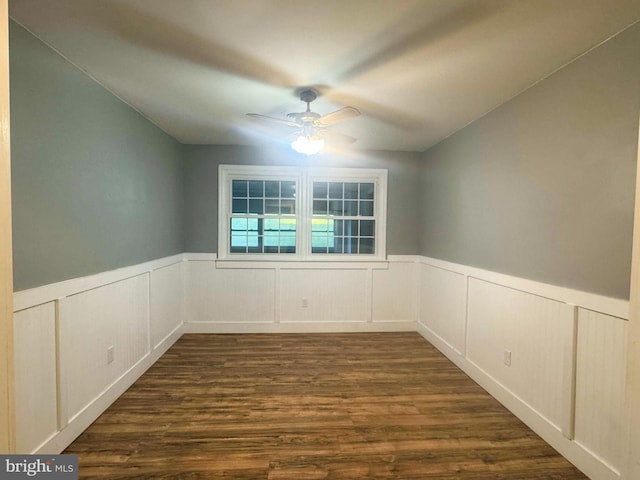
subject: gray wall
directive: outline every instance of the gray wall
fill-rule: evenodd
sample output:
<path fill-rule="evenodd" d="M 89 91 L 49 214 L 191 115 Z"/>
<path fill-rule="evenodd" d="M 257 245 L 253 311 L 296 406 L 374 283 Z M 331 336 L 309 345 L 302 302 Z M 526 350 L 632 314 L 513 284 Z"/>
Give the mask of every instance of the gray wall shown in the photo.
<path fill-rule="evenodd" d="M 230 146 L 185 146 L 186 152 L 185 198 L 186 250 L 190 252 L 217 252 L 217 202 L 218 168 L 219 164 L 257 164 L 294 166 L 298 165 L 344 167 L 383 168 L 388 169 L 388 197 L 387 254 L 416 254 L 418 250 L 416 218 L 417 214 L 418 188 L 419 154 L 410 152 L 365 152 L 355 153 L 349 157 L 341 157 L 324 154 L 308 158 L 294 153 L 287 147 L 270 149 L 254 147 Z"/>
<path fill-rule="evenodd" d="M 183 191 L 182 146 L 16 24 L 10 23 L 10 37 L 12 187 L 14 260 L 14 288 L 19 290 L 138 263 L 184 251 L 183 236 Z"/>
<path fill-rule="evenodd" d="M 640 97 L 640 25 L 636 25 L 424 153 L 422 181 L 420 251 L 424 255 L 559 285 L 621 298 L 629 298 L 629 286 Z"/>

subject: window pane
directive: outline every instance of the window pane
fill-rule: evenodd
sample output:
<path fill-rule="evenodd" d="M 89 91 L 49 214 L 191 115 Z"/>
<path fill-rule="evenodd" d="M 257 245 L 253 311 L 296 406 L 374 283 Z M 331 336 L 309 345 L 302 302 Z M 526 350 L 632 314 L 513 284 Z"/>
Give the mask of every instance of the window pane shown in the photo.
<path fill-rule="evenodd" d="M 344 223 L 344 231 L 345 235 L 356 236 L 358 235 L 358 220 L 345 220 Z"/>
<path fill-rule="evenodd" d="M 369 199 L 373 200 L 374 198 L 374 184 L 372 183 L 360 183 L 360 199 Z"/>
<path fill-rule="evenodd" d="M 294 199 L 288 200 L 290 199 L 281 199 L 280 202 L 280 213 L 284 215 L 289 214 L 295 214 L 295 201 Z"/>
<path fill-rule="evenodd" d="M 356 183 L 345 183 L 344 186 L 344 198 L 349 199 L 357 199 L 358 197 L 358 184 Z"/>
<path fill-rule="evenodd" d="M 333 220 L 334 226 L 334 234 L 340 236 L 344 234 L 344 221 L 342 220 Z"/>
<path fill-rule="evenodd" d="M 346 200 L 344 203 L 344 215 L 347 216 L 357 216 L 358 214 L 358 202 L 356 201 L 350 201 Z"/>
<path fill-rule="evenodd" d="M 254 218 L 251 218 L 247 219 L 248 230 L 255 231 L 256 233 L 259 229 L 259 220 Z"/>
<path fill-rule="evenodd" d="M 325 200 L 314 200 L 313 203 L 313 214 L 316 215 L 326 215 L 327 213 L 327 206 L 328 202 Z"/>
<path fill-rule="evenodd" d="M 280 182 L 278 181 L 266 181 L 265 184 L 265 197 L 272 198 L 278 198 L 280 195 Z"/>
<path fill-rule="evenodd" d="M 290 235 L 294 235 L 295 237 L 296 227 L 296 219 L 292 218 L 293 219 L 280 219 L 279 222 L 279 228 L 282 235 L 282 232 L 286 232 Z"/>
<path fill-rule="evenodd" d="M 295 198 L 296 196 L 296 186 L 295 181 L 282 181 L 281 184 L 281 198 Z"/>
<path fill-rule="evenodd" d="M 247 213 L 247 200 L 245 199 L 233 199 L 232 204 L 232 213 Z"/>
<path fill-rule="evenodd" d="M 263 214 L 263 200 L 261 199 L 253 200 L 255 199 L 250 199 L 249 202 L 249 213 L 258 214 Z"/>
<path fill-rule="evenodd" d="M 237 231 L 241 231 L 245 232 L 247 229 L 247 219 L 245 218 L 232 218 L 231 221 L 231 228 L 232 232 Z"/>
<path fill-rule="evenodd" d="M 316 199 L 326 199 L 328 195 L 328 184 L 323 182 L 322 183 L 318 182 L 314 182 L 313 185 L 313 198 Z"/>
<path fill-rule="evenodd" d="M 279 237 L 276 233 L 276 235 L 265 235 L 264 238 L 264 246 L 267 247 L 274 247 L 272 246 L 278 247 L 279 245 Z"/>
<path fill-rule="evenodd" d="M 244 235 L 232 235 L 231 240 L 231 246 L 234 247 L 246 247 L 247 245 L 247 238 L 246 234 Z"/>
<path fill-rule="evenodd" d="M 374 245 L 374 239 L 372 238 L 360 238 L 359 241 L 359 253 L 362 254 L 372 254 L 375 252 Z"/>
<path fill-rule="evenodd" d="M 334 237 L 332 245 L 330 245 L 329 253 L 339 254 L 343 253 L 343 237 Z"/>
<path fill-rule="evenodd" d="M 361 220 L 360 223 L 360 235 L 363 236 L 374 236 L 375 225 L 375 221 L 371 220 Z"/>
<path fill-rule="evenodd" d="M 281 244 L 280 249 L 280 253 L 294 253 L 296 252 L 295 245 L 293 246 L 282 246 Z"/>
<path fill-rule="evenodd" d="M 328 245 L 329 239 L 326 232 L 312 232 L 312 247 L 321 247 L 326 249 Z"/>
<path fill-rule="evenodd" d="M 267 198 L 269 199 L 265 199 L 265 213 L 268 214 L 279 214 L 280 210 L 279 199 L 275 199 Z"/>
<path fill-rule="evenodd" d="M 373 201 L 368 201 L 364 200 L 366 201 L 360 201 L 360 216 L 373 216 Z"/>
<path fill-rule="evenodd" d="M 341 200 L 330 200 L 329 203 L 329 215 L 343 216 L 343 201 Z"/>
<path fill-rule="evenodd" d="M 253 198 L 262 197 L 264 196 L 264 191 L 263 186 L 264 188 L 264 182 L 262 181 L 249 181 L 249 196 Z"/>
<path fill-rule="evenodd" d="M 312 220 L 312 231 L 315 232 L 326 232 L 328 231 L 329 219 L 321 218 L 317 218 Z"/>
<path fill-rule="evenodd" d="M 279 243 L 281 247 L 295 247 L 296 243 L 296 236 L 282 235 L 280 237 Z"/>
<path fill-rule="evenodd" d="M 343 198 L 343 183 L 339 182 L 333 182 L 329 183 L 329 198 L 334 199 L 339 199 Z"/>
<path fill-rule="evenodd" d="M 262 220 L 263 224 L 263 229 L 265 233 L 268 232 L 278 232 L 280 228 L 279 225 L 279 219 L 264 219 Z"/>
<path fill-rule="evenodd" d="M 247 185 L 247 181 L 243 180 L 233 180 L 232 183 L 232 196 L 235 197 L 247 197 L 247 191 L 248 193 Z"/>
<path fill-rule="evenodd" d="M 347 254 L 353 254 L 358 253 L 357 248 L 357 238 L 355 237 L 345 237 L 344 240 L 344 253 Z"/>
<path fill-rule="evenodd" d="M 247 239 L 247 246 L 250 247 L 257 247 L 259 243 L 260 239 L 260 238 L 257 233 L 258 232 L 248 232 Z"/>

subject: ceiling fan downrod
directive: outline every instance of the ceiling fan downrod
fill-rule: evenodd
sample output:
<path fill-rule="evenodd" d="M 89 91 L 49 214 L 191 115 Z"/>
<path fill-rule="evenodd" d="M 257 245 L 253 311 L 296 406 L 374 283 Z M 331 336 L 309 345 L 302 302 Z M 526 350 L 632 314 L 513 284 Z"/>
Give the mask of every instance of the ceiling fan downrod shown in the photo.
<path fill-rule="evenodd" d="M 313 90 L 309 89 L 301 91 L 299 99 L 307 104 L 307 112 L 310 112 L 310 103 L 314 101 L 317 97 L 317 93 Z"/>

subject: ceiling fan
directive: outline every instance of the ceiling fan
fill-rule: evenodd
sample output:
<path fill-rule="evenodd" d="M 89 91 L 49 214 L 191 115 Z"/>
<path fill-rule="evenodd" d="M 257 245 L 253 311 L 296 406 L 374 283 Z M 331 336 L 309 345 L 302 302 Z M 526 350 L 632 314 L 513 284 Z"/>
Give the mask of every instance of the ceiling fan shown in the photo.
<path fill-rule="evenodd" d="M 360 115 L 360 111 L 354 107 L 348 106 L 323 116 L 310 110 L 310 103 L 317 99 L 318 94 L 314 89 L 305 89 L 300 92 L 300 100 L 306 103 L 307 107 L 304 112 L 292 113 L 287 114 L 288 119 L 279 118 L 252 113 L 248 113 L 247 115 L 258 120 L 262 120 L 287 126 L 296 129 L 290 133 L 297 137 L 292 143 L 292 148 L 300 153 L 311 155 L 319 152 L 324 148 L 325 142 L 331 144 L 352 144 L 357 140 L 353 137 L 328 130 L 327 127 L 337 123 Z"/>

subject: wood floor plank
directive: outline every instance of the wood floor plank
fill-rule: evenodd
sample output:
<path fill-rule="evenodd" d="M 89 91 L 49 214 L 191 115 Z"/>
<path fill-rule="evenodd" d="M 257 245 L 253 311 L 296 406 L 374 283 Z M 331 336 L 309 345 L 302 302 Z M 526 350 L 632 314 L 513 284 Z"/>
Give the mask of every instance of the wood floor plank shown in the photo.
<path fill-rule="evenodd" d="M 79 454 L 80 478 L 121 479 L 266 479 L 270 480 L 355 479 L 562 480 L 585 480 L 581 473 L 416 333 L 352 333 L 336 334 L 185 335 L 64 452 Z"/>

